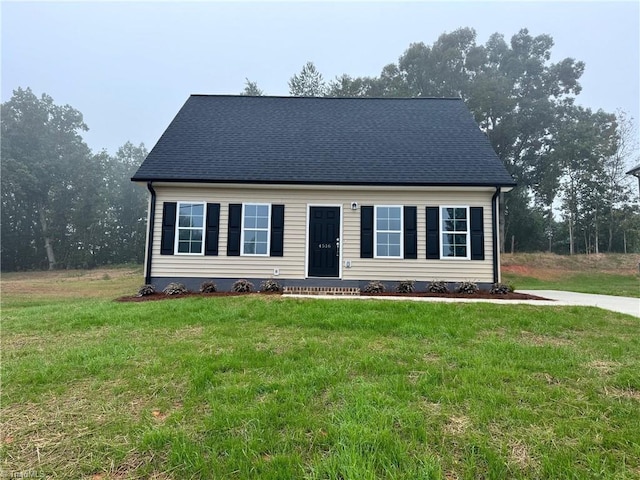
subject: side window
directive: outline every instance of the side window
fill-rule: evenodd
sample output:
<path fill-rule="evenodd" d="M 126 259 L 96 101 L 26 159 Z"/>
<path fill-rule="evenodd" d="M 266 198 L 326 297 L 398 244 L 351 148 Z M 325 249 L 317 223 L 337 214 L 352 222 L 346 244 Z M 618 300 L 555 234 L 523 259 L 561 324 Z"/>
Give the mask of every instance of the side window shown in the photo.
<path fill-rule="evenodd" d="M 271 208 L 271 204 L 243 204 L 242 225 L 242 255 L 258 255 L 267 256 L 269 252 L 270 224 Z"/>
<path fill-rule="evenodd" d="M 375 241 L 374 245 L 375 249 L 374 256 L 378 258 L 402 258 L 403 236 L 402 214 L 403 210 L 403 206 L 376 206 L 374 223 L 375 227 Z"/>
<path fill-rule="evenodd" d="M 470 259 L 470 254 L 469 215 L 469 207 L 453 207 L 447 206 L 441 208 L 441 258 L 455 258 Z"/>
<path fill-rule="evenodd" d="M 203 254 L 204 225 L 204 218 L 205 210 L 204 203 L 185 203 L 179 202 L 177 212 L 176 242 L 175 240 L 176 250 L 176 254 Z"/>

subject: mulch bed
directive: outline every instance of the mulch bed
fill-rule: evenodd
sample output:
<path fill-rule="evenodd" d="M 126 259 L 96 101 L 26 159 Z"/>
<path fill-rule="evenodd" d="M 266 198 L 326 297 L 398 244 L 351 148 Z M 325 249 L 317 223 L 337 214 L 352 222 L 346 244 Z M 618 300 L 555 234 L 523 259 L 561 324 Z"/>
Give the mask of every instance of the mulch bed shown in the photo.
<path fill-rule="evenodd" d="M 410 297 L 432 297 L 447 298 L 470 299 L 513 300 L 549 300 L 538 296 L 514 292 L 506 294 L 492 294 L 487 291 L 482 291 L 482 290 L 472 294 L 452 293 L 454 292 L 446 293 L 416 292 L 406 294 L 406 293 L 387 292 L 381 293 L 361 293 L 361 296 L 397 296 L 401 297 L 405 296 Z"/>
<path fill-rule="evenodd" d="M 361 292 L 361 296 L 374 297 L 378 296 L 382 297 L 387 296 L 410 297 L 435 297 L 448 298 L 471 299 L 514 300 L 549 300 L 542 297 L 514 292 L 506 294 L 491 294 L 487 291 L 480 291 L 473 294 L 468 294 L 450 293 L 442 294 L 425 292 L 403 293 L 388 292 L 371 294 Z M 191 292 L 186 294 L 172 295 L 167 295 L 157 291 L 156 293 L 142 297 L 136 296 L 126 296 L 115 299 L 118 302 L 140 302 L 166 300 L 194 297 L 224 297 L 250 295 L 280 296 L 282 293 L 270 292 L 238 293 L 239 292 L 221 292 L 207 293 Z"/>

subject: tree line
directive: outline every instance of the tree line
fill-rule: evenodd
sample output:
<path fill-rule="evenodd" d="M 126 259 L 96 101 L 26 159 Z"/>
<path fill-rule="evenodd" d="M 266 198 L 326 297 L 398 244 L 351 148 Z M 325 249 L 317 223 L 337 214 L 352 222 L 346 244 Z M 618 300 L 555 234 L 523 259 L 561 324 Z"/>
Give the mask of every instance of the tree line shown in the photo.
<path fill-rule="evenodd" d="M 546 250 L 561 253 L 587 253 L 640 251 L 640 213 L 636 207 L 637 191 L 626 171 L 639 162 L 637 132 L 632 119 L 622 111 L 610 113 L 588 109 L 575 103 L 581 91 L 579 80 L 585 69 L 584 63 L 568 57 L 554 63 L 550 61 L 554 39 L 548 35 L 533 36 L 523 28 L 507 42 L 502 34 L 493 34 L 484 45 L 477 43 L 475 30 L 463 27 L 453 32 L 442 34 L 432 45 L 413 43 L 400 57 L 398 62 L 385 65 L 377 77 L 353 77 L 345 73 L 326 83 L 313 63 L 309 62 L 288 81 L 289 93 L 294 96 L 367 97 L 462 97 L 519 187 L 502 198 L 501 225 L 501 250 L 538 251 Z M 264 95 L 256 82 L 247 79 L 243 95 Z"/>
<path fill-rule="evenodd" d="M 501 214 L 502 250 L 533 251 L 547 250 L 559 253 L 640 251 L 640 213 L 634 203 L 637 197 L 625 172 L 633 164 L 640 163 L 634 121 L 623 112 L 594 111 L 576 104 L 584 64 L 571 58 L 550 62 L 553 39 L 548 35 L 531 36 L 525 28 L 507 42 L 501 34 L 493 34 L 483 46 L 477 43 L 474 29 L 466 28 L 443 34 L 431 45 L 412 43 L 396 62 L 384 66 L 378 77 L 354 77 L 344 74 L 327 83 L 311 61 L 289 79 L 289 93 L 294 96 L 383 97 L 462 97 L 519 187 L 504 195 Z M 127 142 L 113 156 L 104 151 L 93 153 L 81 137 L 87 129 L 81 113 L 69 105 L 59 106 L 46 93 L 38 97 L 29 89 L 18 88 L 1 107 L 1 226 L 0 259 L 2 270 L 77 268 L 142 261 L 144 256 L 147 192 L 129 180 L 148 153 L 144 145 Z M 257 82 L 247 80 L 242 95 L 264 95 Z"/>
<path fill-rule="evenodd" d="M 133 184 L 130 179 L 148 153 L 143 144 L 136 146 L 128 141 L 113 156 L 104 151 L 93 154 L 80 135 L 88 129 L 80 112 L 68 105 L 59 106 L 45 93 L 39 98 L 29 89 L 17 88 L 10 100 L 2 104 L 1 147 L 1 265 L 3 271 L 66 268 L 91 268 L 102 265 L 129 263 L 142 263 L 144 255 L 147 200 L 145 190 Z"/>

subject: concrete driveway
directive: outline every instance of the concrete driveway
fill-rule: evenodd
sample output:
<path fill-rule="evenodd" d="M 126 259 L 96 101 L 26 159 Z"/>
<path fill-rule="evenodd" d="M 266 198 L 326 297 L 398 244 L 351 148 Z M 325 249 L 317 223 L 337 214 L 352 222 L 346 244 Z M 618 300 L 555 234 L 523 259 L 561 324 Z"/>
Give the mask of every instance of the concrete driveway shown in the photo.
<path fill-rule="evenodd" d="M 640 298 L 623 297 L 615 296 L 592 294 L 550 290 L 518 290 L 518 292 L 534 295 L 557 301 L 559 305 L 593 306 L 638 317 L 640 318 Z"/>

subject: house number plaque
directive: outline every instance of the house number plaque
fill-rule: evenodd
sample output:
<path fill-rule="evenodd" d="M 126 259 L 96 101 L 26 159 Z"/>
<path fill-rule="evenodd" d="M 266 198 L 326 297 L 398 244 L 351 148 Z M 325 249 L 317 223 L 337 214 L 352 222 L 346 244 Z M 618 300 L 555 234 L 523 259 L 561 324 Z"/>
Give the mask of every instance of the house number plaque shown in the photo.
<path fill-rule="evenodd" d="M 327 243 L 320 243 L 319 246 L 320 249 L 325 249 L 332 248 L 332 245 Z"/>

